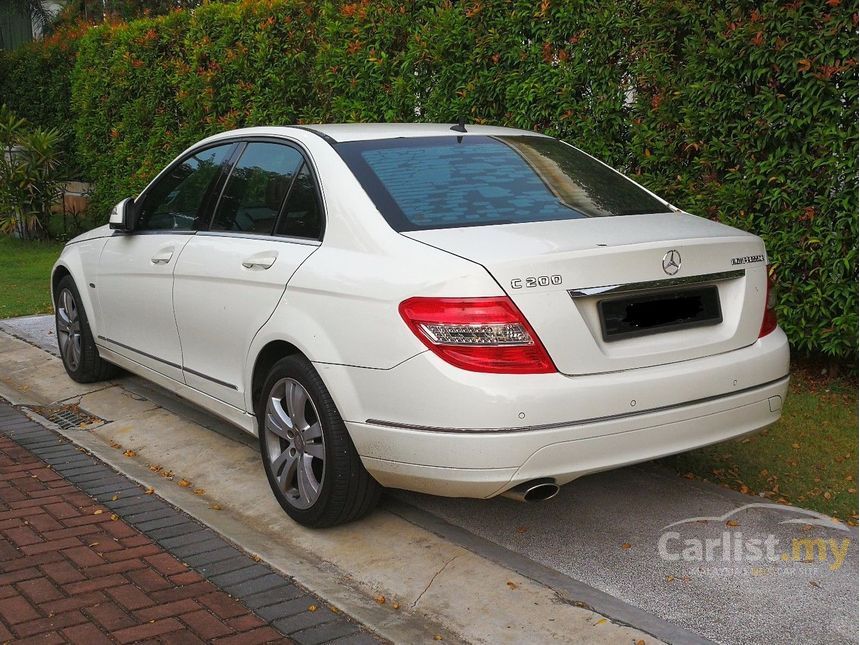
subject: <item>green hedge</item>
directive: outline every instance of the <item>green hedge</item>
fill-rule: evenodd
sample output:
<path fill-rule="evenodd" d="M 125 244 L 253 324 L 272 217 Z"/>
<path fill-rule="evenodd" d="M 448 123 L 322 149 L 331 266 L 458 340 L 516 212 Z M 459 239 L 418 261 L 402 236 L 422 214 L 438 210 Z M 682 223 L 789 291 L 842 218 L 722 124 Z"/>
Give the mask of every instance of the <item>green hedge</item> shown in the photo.
<path fill-rule="evenodd" d="M 204 5 L 191 12 L 90 29 L 79 41 L 71 92 L 77 154 L 88 177 L 96 181 L 96 206 L 105 212 L 113 202 L 140 189 L 165 162 L 198 138 L 220 130 L 247 125 L 334 121 L 454 121 L 461 115 L 473 122 L 511 125 L 561 136 L 621 169 L 684 209 L 763 235 L 779 282 L 781 323 L 796 349 L 841 357 L 857 356 L 858 120 L 856 18 L 853 5 L 843 0 L 776 2 L 678 0 L 544 1 L 401 2 L 378 0 L 352 3 L 277 0 Z M 0 64 L 2 88 L 14 74 L 61 86 L 38 72 L 21 72 L 38 47 Z"/>
<path fill-rule="evenodd" d="M 81 31 L 75 28 L 58 33 L 42 41 L 30 43 L 9 52 L 0 51 L 0 104 L 6 104 L 14 114 L 44 128 L 57 128 L 63 135 L 63 173 L 73 180 L 80 172 L 74 154 L 73 114 L 71 108 L 71 76 L 76 60 L 76 50 Z"/>

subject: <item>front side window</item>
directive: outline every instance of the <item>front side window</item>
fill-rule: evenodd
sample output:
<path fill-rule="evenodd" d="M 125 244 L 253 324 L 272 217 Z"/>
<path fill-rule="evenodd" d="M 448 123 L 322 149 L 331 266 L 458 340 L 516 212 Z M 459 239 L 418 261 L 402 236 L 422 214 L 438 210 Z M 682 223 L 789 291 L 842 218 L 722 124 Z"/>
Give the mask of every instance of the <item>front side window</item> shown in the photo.
<path fill-rule="evenodd" d="M 275 143 L 253 142 L 248 144 L 240 159 L 233 169 L 225 187 L 211 225 L 212 231 L 233 231 L 263 234 L 271 234 L 278 216 L 296 174 L 303 162 L 302 154 L 293 147 Z"/>
<path fill-rule="evenodd" d="M 234 143 L 207 148 L 194 153 L 174 166 L 167 174 L 159 179 L 144 195 L 139 210 L 135 228 L 141 230 L 168 230 L 187 231 L 200 229 L 209 215 L 205 212 L 210 190 L 218 178 L 224 165 L 229 158 L 234 148 Z"/>
<path fill-rule="evenodd" d="M 622 175 L 578 150 L 551 137 L 523 136 L 453 136 L 408 138 L 340 143 L 336 148 L 391 226 L 398 231 L 515 223 L 666 212 L 667 205 Z"/>

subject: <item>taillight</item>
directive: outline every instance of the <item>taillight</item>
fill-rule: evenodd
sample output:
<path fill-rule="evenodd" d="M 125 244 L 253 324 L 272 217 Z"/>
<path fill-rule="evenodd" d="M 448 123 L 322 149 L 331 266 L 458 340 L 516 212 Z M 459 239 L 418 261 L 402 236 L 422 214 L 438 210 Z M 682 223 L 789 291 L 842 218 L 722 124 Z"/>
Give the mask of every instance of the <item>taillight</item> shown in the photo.
<path fill-rule="evenodd" d="M 415 297 L 401 302 L 399 312 L 410 329 L 428 348 L 445 361 L 460 368 L 477 372 L 526 374 L 555 372 L 556 368 L 534 331 L 509 297 L 447 298 Z"/>
<path fill-rule="evenodd" d="M 767 267 L 767 283 L 765 307 L 763 318 L 760 330 L 759 338 L 763 337 L 775 330 L 777 326 L 776 304 L 775 283 L 771 267 Z"/>

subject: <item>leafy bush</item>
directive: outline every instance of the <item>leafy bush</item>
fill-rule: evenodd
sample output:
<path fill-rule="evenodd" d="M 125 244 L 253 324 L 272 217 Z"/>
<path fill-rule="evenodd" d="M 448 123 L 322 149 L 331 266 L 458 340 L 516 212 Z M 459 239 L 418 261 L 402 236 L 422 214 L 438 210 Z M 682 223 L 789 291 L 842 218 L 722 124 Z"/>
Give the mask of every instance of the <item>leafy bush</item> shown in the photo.
<path fill-rule="evenodd" d="M 30 128 L 28 123 L 11 112 L 6 105 L 1 105 L 0 110 L 0 233 L 13 234 L 23 239 L 47 237 L 52 206 L 61 195 L 61 184 L 57 171 L 62 156 L 59 149 L 62 138 L 57 129 Z"/>
<path fill-rule="evenodd" d="M 857 16 L 850 2 L 779 1 L 617 0 L 601 3 L 512 0 L 315 2 L 304 0 L 246 2 L 202 5 L 193 11 L 91 29 L 79 41 L 71 91 L 77 155 L 87 176 L 96 182 L 95 206 L 106 214 L 112 203 L 139 190 L 168 160 L 198 138 L 220 130 L 247 125 L 337 121 L 467 121 L 508 125 L 555 134 L 602 158 L 686 210 L 749 230 L 764 237 L 779 285 L 781 322 L 796 349 L 843 357 L 857 355 Z M 33 71 L 29 78 L 60 87 L 63 83 Z"/>

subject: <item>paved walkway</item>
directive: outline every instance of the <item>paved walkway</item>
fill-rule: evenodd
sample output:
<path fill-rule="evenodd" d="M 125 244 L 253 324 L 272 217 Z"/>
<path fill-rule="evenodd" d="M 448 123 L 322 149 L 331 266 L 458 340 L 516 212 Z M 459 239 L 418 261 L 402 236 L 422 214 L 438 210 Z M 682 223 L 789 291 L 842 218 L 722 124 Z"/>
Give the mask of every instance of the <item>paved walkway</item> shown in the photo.
<path fill-rule="evenodd" d="M 236 548 L 211 531 L 47 429 L 36 424 L 11 407 L 0 402 L 0 642 L 83 643 L 90 645 L 115 642 L 220 643 L 355 643 L 378 642 L 376 638 L 308 592 Z"/>

